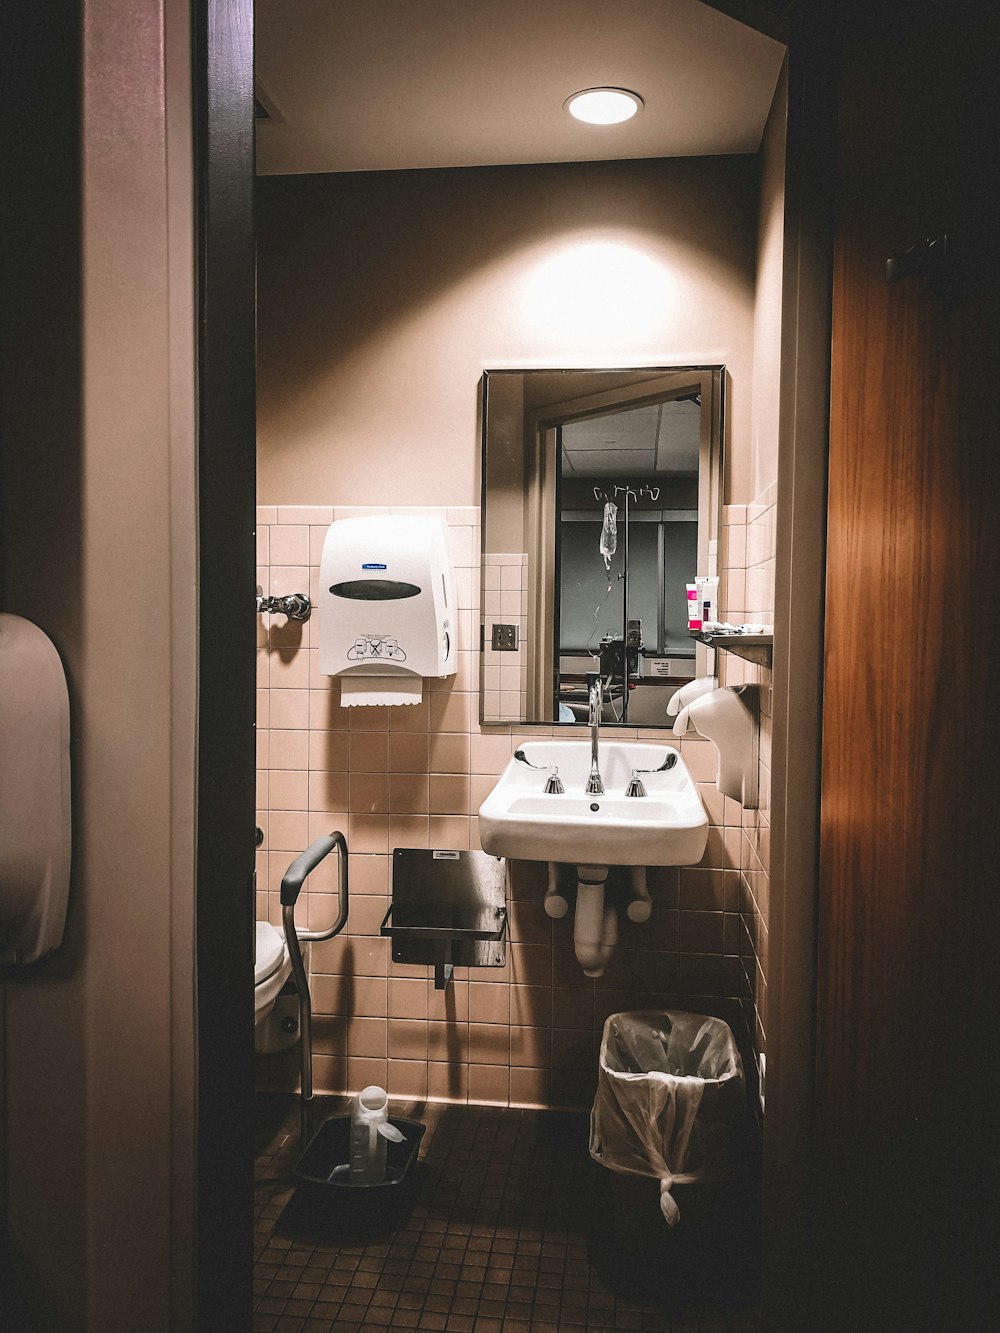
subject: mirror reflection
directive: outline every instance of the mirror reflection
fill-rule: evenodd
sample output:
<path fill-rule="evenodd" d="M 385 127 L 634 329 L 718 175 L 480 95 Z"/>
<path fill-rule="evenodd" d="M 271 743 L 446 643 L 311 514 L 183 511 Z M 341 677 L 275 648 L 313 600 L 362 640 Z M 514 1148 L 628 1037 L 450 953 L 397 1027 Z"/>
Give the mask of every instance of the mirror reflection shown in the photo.
<path fill-rule="evenodd" d="M 599 671 L 604 686 L 604 722 L 631 726 L 664 726 L 668 695 L 690 678 L 708 673 L 710 653 L 687 634 L 686 583 L 714 570 L 721 485 L 722 367 L 627 370 L 485 372 L 483 386 L 483 643 L 481 693 L 483 722 L 574 723 L 587 720 L 587 676 Z"/>

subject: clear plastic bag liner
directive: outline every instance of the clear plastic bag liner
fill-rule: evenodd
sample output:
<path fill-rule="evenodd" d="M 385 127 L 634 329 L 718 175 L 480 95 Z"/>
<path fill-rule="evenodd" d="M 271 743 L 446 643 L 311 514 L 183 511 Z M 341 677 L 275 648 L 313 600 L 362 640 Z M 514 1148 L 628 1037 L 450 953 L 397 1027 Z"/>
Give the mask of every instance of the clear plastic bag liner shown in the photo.
<path fill-rule="evenodd" d="M 692 1183 L 725 1176 L 729 1165 L 733 1130 L 744 1114 L 743 1072 L 740 1057 L 729 1025 L 714 1017 L 677 1011 L 642 1011 L 611 1015 L 605 1023 L 600 1054 L 599 1082 L 591 1116 L 590 1156 L 611 1170 L 661 1179 L 661 1208 L 668 1222 L 674 1224 L 680 1214 L 669 1194 L 672 1183 Z"/>

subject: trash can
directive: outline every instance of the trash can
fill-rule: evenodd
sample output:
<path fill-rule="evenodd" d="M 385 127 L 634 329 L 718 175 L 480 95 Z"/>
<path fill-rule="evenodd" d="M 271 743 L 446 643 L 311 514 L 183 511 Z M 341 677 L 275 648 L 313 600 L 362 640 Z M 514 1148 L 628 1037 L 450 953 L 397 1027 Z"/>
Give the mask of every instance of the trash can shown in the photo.
<path fill-rule="evenodd" d="M 591 1116 L 590 1153 L 595 1160 L 616 1173 L 660 1180 L 660 1210 L 669 1225 L 675 1226 L 681 1213 L 671 1193 L 672 1186 L 721 1180 L 731 1169 L 735 1133 L 746 1113 L 741 1060 L 729 1025 L 715 1017 L 678 1011 L 641 1011 L 612 1014 L 605 1023 L 600 1053 L 599 1082 Z"/>

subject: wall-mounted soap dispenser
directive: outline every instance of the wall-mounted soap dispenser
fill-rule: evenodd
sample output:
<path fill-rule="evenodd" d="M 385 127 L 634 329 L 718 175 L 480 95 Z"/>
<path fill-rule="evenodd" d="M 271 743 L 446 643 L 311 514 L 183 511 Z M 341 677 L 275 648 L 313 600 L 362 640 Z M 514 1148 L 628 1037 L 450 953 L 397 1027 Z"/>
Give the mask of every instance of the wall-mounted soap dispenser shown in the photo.
<path fill-rule="evenodd" d="M 667 717 L 674 717 L 695 699 L 718 688 L 716 678 L 712 676 L 702 676 L 692 680 L 671 694 L 666 706 Z"/>
<path fill-rule="evenodd" d="M 60 946 L 63 936 L 71 864 L 70 737 L 68 692 L 61 662 L 53 644 L 38 627 L 21 617 L 0 613 L 0 964 L 18 967 L 34 963 Z"/>
<path fill-rule="evenodd" d="M 328 530 L 322 554 L 317 612 L 319 625 L 319 666 L 322 673 L 340 676 L 343 706 L 417 704 L 422 698 L 422 677 L 444 677 L 455 673 L 457 664 L 457 620 L 454 582 L 443 522 L 433 517 L 379 516 L 336 520 Z"/>
<path fill-rule="evenodd" d="M 674 725 L 675 734 L 682 737 L 690 726 L 703 737 L 712 741 L 717 751 L 716 785 L 723 794 L 739 801 L 744 808 L 756 808 L 758 801 L 759 707 L 759 694 L 757 685 L 742 685 L 734 687 L 725 687 L 697 696 L 681 710 Z"/>

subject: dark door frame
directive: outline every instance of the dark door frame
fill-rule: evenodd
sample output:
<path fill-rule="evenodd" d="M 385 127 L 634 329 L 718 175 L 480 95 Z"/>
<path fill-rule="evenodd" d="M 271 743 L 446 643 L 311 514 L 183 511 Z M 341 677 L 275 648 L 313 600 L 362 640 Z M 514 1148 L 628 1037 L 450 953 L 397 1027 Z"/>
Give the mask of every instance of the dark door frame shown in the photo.
<path fill-rule="evenodd" d="M 250 1329 L 252 1312 L 253 1002 L 248 980 L 253 951 L 254 781 L 254 672 L 255 362 L 253 42 L 253 0 L 210 0 L 194 7 L 194 44 L 198 295 L 197 364 L 198 386 L 199 661 L 198 674 L 196 960 L 197 1116 L 196 1326 L 206 1331 Z"/>

